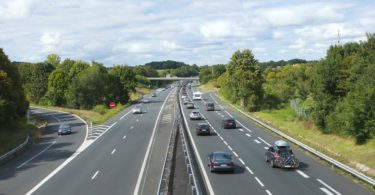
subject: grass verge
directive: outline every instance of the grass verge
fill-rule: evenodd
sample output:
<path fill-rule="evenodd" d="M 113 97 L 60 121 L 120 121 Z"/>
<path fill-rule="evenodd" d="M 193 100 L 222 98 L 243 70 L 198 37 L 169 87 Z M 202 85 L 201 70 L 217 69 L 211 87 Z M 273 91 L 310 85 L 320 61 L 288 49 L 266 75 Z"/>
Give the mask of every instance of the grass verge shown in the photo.
<path fill-rule="evenodd" d="M 42 128 L 38 128 L 38 126 L 43 126 L 41 125 L 45 123 L 44 122 L 34 118 L 30 120 L 30 122 L 28 125 L 26 118 L 19 118 L 21 119 L 13 120 L 10 122 L 1 124 L 0 129 L 0 155 L 4 154 L 9 151 L 18 146 L 25 141 L 27 133 L 28 134 L 29 134 L 31 143 L 35 142 L 36 139 L 40 138 L 40 137 L 42 133 Z"/>

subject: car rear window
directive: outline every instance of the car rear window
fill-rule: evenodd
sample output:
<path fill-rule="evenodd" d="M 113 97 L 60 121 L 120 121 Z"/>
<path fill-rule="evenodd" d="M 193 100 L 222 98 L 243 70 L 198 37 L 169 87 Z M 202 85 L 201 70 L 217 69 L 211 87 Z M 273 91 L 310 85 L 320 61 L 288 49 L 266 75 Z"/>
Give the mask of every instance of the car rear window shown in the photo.
<path fill-rule="evenodd" d="M 215 154 L 214 155 L 214 159 L 219 160 L 230 160 L 231 158 L 232 157 L 228 154 L 224 153 L 217 153 Z"/>

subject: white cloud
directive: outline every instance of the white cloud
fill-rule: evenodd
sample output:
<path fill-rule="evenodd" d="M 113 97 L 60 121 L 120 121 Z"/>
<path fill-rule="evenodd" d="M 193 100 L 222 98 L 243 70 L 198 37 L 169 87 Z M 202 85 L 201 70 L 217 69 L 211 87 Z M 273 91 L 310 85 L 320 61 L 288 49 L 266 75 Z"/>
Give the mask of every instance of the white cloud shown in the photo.
<path fill-rule="evenodd" d="M 31 10 L 31 5 L 32 5 L 30 0 L 14 0 L 10 1 L 4 1 L 0 2 L 0 19 L 2 18 L 6 19 L 15 18 L 19 18 L 24 17 L 30 14 Z"/>
<path fill-rule="evenodd" d="M 232 26 L 229 22 L 223 21 L 214 21 L 216 22 L 212 22 L 204 24 L 200 27 L 200 31 L 204 37 L 208 39 L 223 38 L 227 37 L 231 35 L 233 31 L 233 27 Z"/>
<path fill-rule="evenodd" d="M 337 42 L 337 31 L 339 28 L 342 42 L 363 40 L 366 32 L 375 32 L 375 16 L 373 9 L 375 2 L 368 2 L 357 1 L 348 3 L 337 0 L 326 2 L 322 0 L 311 2 L 268 0 L 245 1 L 241 0 L 224 0 L 220 1 L 208 0 L 179 1 L 167 0 L 144 1 L 134 0 L 121 1 L 115 0 L 84 0 L 80 1 L 70 0 L 59 1 L 25 0 L 0 0 L 0 43 L 12 61 L 29 60 L 34 62 L 45 59 L 46 55 L 51 52 L 57 53 L 63 58 L 81 59 L 88 61 L 94 60 L 102 62 L 107 65 L 122 64 L 138 65 L 151 61 L 172 59 L 192 64 L 227 63 L 233 52 L 239 49 L 252 49 L 259 60 L 263 61 L 295 58 L 318 59 L 324 56 L 326 47 Z"/>
<path fill-rule="evenodd" d="M 55 46 L 59 44 L 60 44 L 61 40 L 61 38 L 60 34 L 56 33 L 43 33 L 43 35 L 41 37 L 41 41 L 44 45 Z"/>

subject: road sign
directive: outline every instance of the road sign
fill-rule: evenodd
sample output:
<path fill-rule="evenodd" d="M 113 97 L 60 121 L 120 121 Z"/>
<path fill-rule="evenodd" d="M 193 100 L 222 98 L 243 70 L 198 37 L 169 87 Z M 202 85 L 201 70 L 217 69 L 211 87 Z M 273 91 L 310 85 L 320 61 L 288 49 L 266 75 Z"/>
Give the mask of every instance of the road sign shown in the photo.
<path fill-rule="evenodd" d="M 116 107 L 116 103 L 115 102 L 111 102 L 110 101 L 109 106 L 111 109 Z"/>

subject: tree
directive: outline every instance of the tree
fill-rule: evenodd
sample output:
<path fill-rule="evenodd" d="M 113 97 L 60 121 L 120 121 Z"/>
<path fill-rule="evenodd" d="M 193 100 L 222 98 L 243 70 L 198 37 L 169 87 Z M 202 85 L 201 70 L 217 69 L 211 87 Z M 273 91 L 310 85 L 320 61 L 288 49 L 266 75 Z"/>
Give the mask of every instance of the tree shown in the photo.
<path fill-rule="evenodd" d="M 49 54 L 47 57 L 47 59 L 45 61 L 46 64 L 49 64 L 56 68 L 60 63 L 61 59 L 60 58 L 57 54 Z"/>
<path fill-rule="evenodd" d="M 2 123 L 8 121 L 12 119 L 19 118 L 24 116 L 28 108 L 28 103 L 26 99 L 25 94 L 22 88 L 20 76 L 15 65 L 10 63 L 11 62 L 0 47 L 0 122 Z"/>
<path fill-rule="evenodd" d="M 61 68 L 57 68 L 49 75 L 48 82 L 48 90 L 46 96 L 47 100 L 50 105 L 59 106 L 64 106 L 66 103 L 66 97 L 65 97 L 67 89 L 69 84 L 68 73 L 66 72 Z"/>
<path fill-rule="evenodd" d="M 234 53 L 226 67 L 228 76 L 227 85 L 227 89 L 231 95 L 231 100 L 234 102 L 240 101 L 240 100 L 244 102 L 244 106 L 249 110 L 255 110 L 259 108 L 259 104 L 263 94 L 262 88 L 262 84 L 263 80 L 258 62 L 254 57 L 250 49 L 246 49 L 241 52 L 239 50 Z"/>
<path fill-rule="evenodd" d="M 107 101 L 106 96 L 106 92 L 107 80 L 106 73 L 101 70 L 99 66 L 92 66 L 87 68 L 81 72 L 74 78 L 69 86 L 67 93 L 67 104 L 69 107 L 87 109 L 92 109 L 96 105 L 104 103 Z"/>

